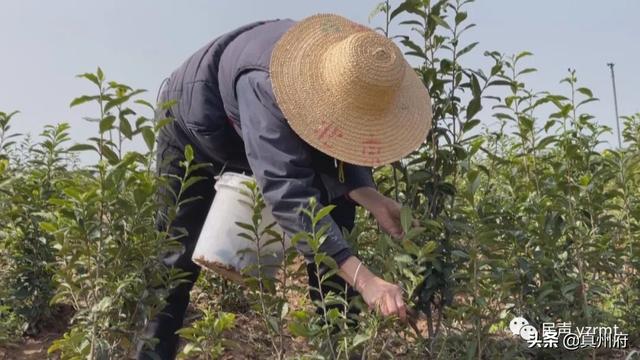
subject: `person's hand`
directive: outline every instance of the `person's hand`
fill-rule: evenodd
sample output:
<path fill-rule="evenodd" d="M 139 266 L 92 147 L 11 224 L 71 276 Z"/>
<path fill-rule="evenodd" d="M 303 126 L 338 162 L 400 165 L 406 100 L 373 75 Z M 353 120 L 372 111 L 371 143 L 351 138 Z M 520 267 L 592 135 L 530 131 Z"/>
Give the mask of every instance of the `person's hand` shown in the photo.
<path fill-rule="evenodd" d="M 404 235 L 401 223 L 401 205 L 397 202 L 387 197 L 381 195 L 381 197 L 378 202 L 371 211 L 383 231 L 395 238 L 400 238 Z"/>
<path fill-rule="evenodd" d="M 403 297 L 402 289 L 398 286 L 385 281 L 374 274 L 354 256 L 350 256 L 340 267 L 340 271 L 338 274 L 358 291 L 370 309 L 378 310 L 384 316 L 388 316 L 397 315 L 401 320 L 406 320 L 407 309 Z"/>
<path fill-rule="evenodd" d="M 351 191 L 349 195 L 352 199 L 369 211 L 376 219 L 382 230 L 395 238 L 399 238 L 403 236 L 403 232 L 400 219 L 401 209 L 401 205 L 397 202 L 383 195 L 373 188 L 367 187 L 362 187 Z"/>
<path fill-rule="evenodd" d="M 383 316 L 388 316 L 397 315 L 401 320 L 406 321 L 407 309 L 403 297 L 403 291 L 399 286 L 385 281 L 377 276 L 373 276 L 372 278 L 366 280 L 356 287 L 371 310 L 372 309 L 378 309 Z"/>

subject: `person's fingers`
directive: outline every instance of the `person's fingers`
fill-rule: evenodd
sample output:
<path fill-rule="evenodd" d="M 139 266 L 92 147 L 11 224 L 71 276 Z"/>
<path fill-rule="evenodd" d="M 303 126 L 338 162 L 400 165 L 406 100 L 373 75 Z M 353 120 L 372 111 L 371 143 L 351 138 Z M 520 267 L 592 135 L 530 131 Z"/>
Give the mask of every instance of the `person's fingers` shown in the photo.
<path fill-rule="evenodd" d="M 393 234 L 392 235 L 397 238 L 400 238 L 404 236 L 404 232 L 402 228 L 401 219 L 401 213 L 398 209 L 398 211 L 392 211 L 391 214 L 393 230 Z"/>
<path fill-rule="evenodd" d="M 390 316 L 398 313 L 398 311 L 395 300 L 392 294 L 386 292 L 385 297 L 385 301 L 387 312 L 384 316 Z"/>
<path fill-rule="evenodd" d="M 375 305 L 375 311 L 377 315 L 384 315 L 384 305 L 383 301 L 378 301 Z"/>
<path fill-rule="evenodd" d="M 388 316 L 389 311 L 387 302 L 385 294 L 380 297 L 379 310 L 380 308 L 380 314 L 383 316 Z"/>
<path fill-rule="evenodd" d="M 398 209 L 392 209 L 391 211 L 390 209 L 390 214 L 391 218 L 397 221 L 399 221 L 401 218 L 401 211 Z"/>
<path fill-rule="evenodd" d="M 407 312 L 406 305 L 402 297 L 402 293 L 397 293 L 395 296 L 395 303 L 398 310 L 398 315 L 401 320 L 406 321 L 407 317 Z"/>
<path fill-rule="evenodd" d="M 383 314 L 384 310 L 383 312 L 384 303 L 383 296 L 381 296 L 377 298 L 372 307 L 378 314 Z"/>
<path fill-rule="evenodd" d="M 399 222 L 396 223 L 395 221 L 387 219 L 380 219 L 380 221 L 379 222 L 383 230 L 394 238 L 400 238 L 404 235 L 401 226 Z"/>
<path fill-rule="evenodd" d="M 389 224 L 389 229 L 388 233 L 393 237 L 395 238 L 399 238 L 403 236 L 403 230 L 401 224 L 399 220 L 398 221 L 392 220 Z"/>

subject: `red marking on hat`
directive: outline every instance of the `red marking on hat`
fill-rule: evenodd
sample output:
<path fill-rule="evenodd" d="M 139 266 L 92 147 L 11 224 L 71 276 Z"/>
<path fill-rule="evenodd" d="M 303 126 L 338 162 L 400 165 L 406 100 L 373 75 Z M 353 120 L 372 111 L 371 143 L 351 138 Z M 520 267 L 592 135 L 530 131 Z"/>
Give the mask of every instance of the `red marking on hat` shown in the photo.
<path fill-rule="evenodd" d="M 362 155 L 368 158 L 371 163 L 380 163 L 380 156 L 382 148 L 382 144 L 380 140 L 376 138 L 368 138 L 370 139 L 363 140 L 361 150 L 362 148 Z"/>
<path fill-rule="evenodd" d="M 320 141 L 326 144 L 331 138 L 338 137 L 342 137 L 343 133 L 341 129 L 335 124 L 330 122 L 324 122 L 314 131 L 316 135 Z"/>

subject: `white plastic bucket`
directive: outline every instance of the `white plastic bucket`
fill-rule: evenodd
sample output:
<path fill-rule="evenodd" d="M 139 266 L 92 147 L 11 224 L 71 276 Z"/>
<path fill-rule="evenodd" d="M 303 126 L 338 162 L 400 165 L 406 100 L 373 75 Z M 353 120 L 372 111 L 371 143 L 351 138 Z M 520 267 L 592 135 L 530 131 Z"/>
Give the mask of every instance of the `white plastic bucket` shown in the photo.
<path fill-rule="evenodd" d="M 258 253 L 258 243 L 239 236 L 240 233 L 247 233 L 248 231 L 238 226 L 237 222 L 252 224 L 252 218 L 253 210 L 249 204 L 250 198 L 240 192 L 249 191 L 243 182 L 249 181 L 256 182 L 253 178 L 242 174 L 227 172 L 222 174 L 215 184 L 216 193 L 192 256 L 192 260 L 206 269 L 215 271 L 227 278 L 238 282 L 242 281 L 242 271 L 248 267 L 254 265 L 248 272 L 251 276 L 257 276 Z M 260 240 L 260 258 L 261 276 L 265 277 L 274 278 L 277 272 L 277 267 L 283 260 L 283 246 L 281 242 L 273 242 L 264 246 L 272 237 L 266 233 Z M 259 233 L 275 221 L 270 209 L 267 205 L 262 212 L 262 220 L 260 224 Z M 276 224 L 272 229 L 279 234 L 283 234 L 281 228 Z M 290 247 L 290 239 L 285 236 L 285 248 Z"/>

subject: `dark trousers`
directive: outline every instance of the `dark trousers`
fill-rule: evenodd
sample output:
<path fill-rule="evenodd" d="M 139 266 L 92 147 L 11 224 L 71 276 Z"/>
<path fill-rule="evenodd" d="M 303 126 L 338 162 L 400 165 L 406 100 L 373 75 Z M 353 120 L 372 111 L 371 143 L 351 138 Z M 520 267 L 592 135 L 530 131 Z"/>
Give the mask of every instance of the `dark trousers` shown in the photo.
<path fill-rule="evenodd" d="M 185 282 L 171 290 L 166 306 L 160 314 L 148 324 L 144 334 L 146 338 L 156 338 L 158 342 L 154 349 L 147 349 L 140 345 L 137 359 L 175 359 L 180 337 L 176 333 L 183 325 L 186 310 L 190 300 L 190 292 L 199 275 L 200 267 L 190 260 L 209 209 L 215 195 L 214 178 L 222 169 L 222 165 L 213 163 L 212 166 L 196 170 L 191 176 L 201 176 L 205 178 L 187 189 L 183 195 L 183 199 L 198 197 L 199 199 L 182 206 L 171 225 L 173 229 L 184 228 L 188 233 L 179 239 L 184 248 L 180 252 L 167 254 L 163 261 L 167 265 L 190 273 Z M 162 175 L 174 175 L 180 178 L 184 177 L 184 170 L 179 164 L 184 158 L 184 147 L 190 141 L 176 120 L 163 128 L 158 138 L 157 172 Z M 338 226 L 351 230 L 354 224 L 355 212 L 355 205 L 343 197 L 332 203 L 336 206 L 331 215 Z M 310 263 L 307 267 L 310 287 L 317 287 L 318 282 L 314 265 Z M 164 218 L 167 208 L 160 210 L 156 227 L 162 230 L 166 229 Z M 345 289 L 345 281 L 335 274 L 329 281 L 336 284 L 338 288 Z M 180 188 L 180 182 L 170 178 L 169 185 L 177 195 Z M 321 296 L 317 291 L 310 291 L 310 297 L 315 301 Z M 197 162 L 212 163 L 207 159 L 199 159 L 197 148 L 194 147 Z M 166 188 L 158 194 L 164 199 L 168 193 Z M 349 297 L 355 295 L 355 291 L 347 286 Z M 324 294 L 329 291 L 329 287 L 323 287 Z M 228 168 L 224 171 L 235 171 Z"/>

